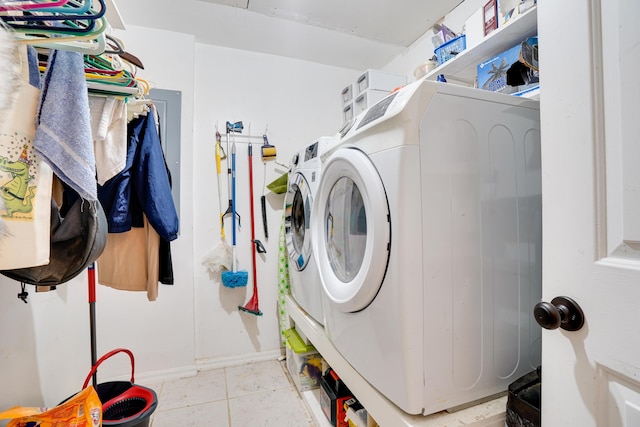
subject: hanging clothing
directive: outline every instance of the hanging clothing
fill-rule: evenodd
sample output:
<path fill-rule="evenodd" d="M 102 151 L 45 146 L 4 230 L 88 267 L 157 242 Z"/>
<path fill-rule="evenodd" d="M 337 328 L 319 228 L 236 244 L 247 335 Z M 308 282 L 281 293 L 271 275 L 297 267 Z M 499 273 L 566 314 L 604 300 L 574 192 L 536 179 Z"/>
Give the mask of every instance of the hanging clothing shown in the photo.
<path fill-rule="evenodd" d="M 160 237 L 159 252 L 158 254 L 159 258 L 159 279 L 160 283 L 167 285 L 174 285 L 174 275 L 172 261 L 171 251 L 170 246 L 170 242 Z"/>
<path fill-rule="evenodd" d="M 127 162 L 123 171 L 98 188 L 98 196 L 107 215 L 110 233 L 119 233 L 128 231 L 133 227 L 143 227 L 142 213 L 146 215 L 150 223 L 161 237 L 169 241 L 174 241 L 178 237 L 179 222 L 172 196 L 169 180 L 166 170 L 162 149 L 158 135 L 153 114 L 137 117 L 128 124 L 128 141 Z"/>
<path fill-rule="evenodd" d="M 98 184 L 103 185 L 125 168 L 127 156 L 127 111 L 124 100 L 112 97 L 89 95 L 89 105 L 91 116 L 91 126 L 96 163 L 96 169 Z"/>
<path fill-rule="evenodd" d="M 144 216 L 142 228 L 136 227 L 127 232 L 121 233 L 110 233 L 107 237 L 107 244 L 104 251 L 98 261 L 98 283 L 118 290 L 135 291 L 146 291 L 148 300 L 155 301 L 158 295 L 159 269 L 159 260 L 158 253 L 160 242 L 160 238 L 158 234 L 149 224 L 148 220 Z"/>
<path fill-rule="evenodd" d="M 103 285 L 122 290 L 137 291 L 146 291 L 149 301 L 156 300 L 158 293 L 158 282 L 173 284 L 173 272 L 169 242 L 177 238 L 179 222 L 172 197 L 170 179 L 156 126 L 156 121 L 153 113 L 133 119 L 128 126 L 128 145 L 126 165 L 122 171 L 103 185 L 98 185 L 98 196 L 106 212 L 109 225 L 109 234 L 106 248 L 98 262 L 99 271 L 98 282 Z"/>
<path fill-rule="evenodd" d="M 43 79 L 43 85 L 37 115 L 37 127 L 34 143 L 36 151 L 49 165 L 57 176 L 71 187 L 84 199 L 92 201 L 97 200 L 95 160 L 91 130 L 87 86 L 84 73 L 83 55 L 79 52 L 55 50 L 50 50 L 46 73 Z"/>

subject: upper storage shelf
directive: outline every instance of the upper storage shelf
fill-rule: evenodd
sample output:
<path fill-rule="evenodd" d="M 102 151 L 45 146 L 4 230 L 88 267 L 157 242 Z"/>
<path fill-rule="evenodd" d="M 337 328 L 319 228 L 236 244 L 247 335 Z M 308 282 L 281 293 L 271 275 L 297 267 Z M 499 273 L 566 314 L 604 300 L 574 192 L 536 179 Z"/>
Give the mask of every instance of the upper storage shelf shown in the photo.
<path fill-rule="evenodd" d="M 439 74 L 444 74 L 447 79 L 451 79 L 455 83 L 467 84 L 472 87 L 477 73 L 477 65 L 491 57 L 500 53 L 529 37 L 537 34 L 537 7 L 533 7 L 487 35 L 477 46 L 463 51 L 454 58 L 437 67 L 426 75 L 427 80 L 435 80 Z"/>

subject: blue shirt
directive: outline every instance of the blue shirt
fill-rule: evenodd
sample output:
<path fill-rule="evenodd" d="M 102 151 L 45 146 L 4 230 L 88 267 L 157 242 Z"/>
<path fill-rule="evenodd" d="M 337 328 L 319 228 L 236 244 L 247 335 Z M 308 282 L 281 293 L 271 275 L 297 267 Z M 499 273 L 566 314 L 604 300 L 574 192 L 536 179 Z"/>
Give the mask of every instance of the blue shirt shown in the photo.
<path fill-rule="evenodd" d="M 126 166 L 120 173 L 109 180 L 102 186 L 98 186 L 98 197 L 106 213 L 109 233 L 119 233 L 128 231 L 133 227 L 143 227 L 142 212 L 146 215 L 151 225 L 162 238 L 168 241 L 174 240 L 178 237 L 179 222 L 171 192 L 170 181 L 153 113 L 133 119 L 128 125 L 128 146 Z"/>

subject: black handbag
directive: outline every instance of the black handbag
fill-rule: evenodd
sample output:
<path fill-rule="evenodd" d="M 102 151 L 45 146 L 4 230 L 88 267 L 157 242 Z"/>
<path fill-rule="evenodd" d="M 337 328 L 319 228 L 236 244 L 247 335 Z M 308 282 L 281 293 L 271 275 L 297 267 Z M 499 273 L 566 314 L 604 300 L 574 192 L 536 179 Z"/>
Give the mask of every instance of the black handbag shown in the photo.
<path fill-rule="evenodd" d="M 53 286 L 64 283 L 76 277 L 100 256 L 106 245 L 108 229 L 107 222 L 103 209 L 99 201 L 89 201 L 78 197 L 70 203 L 70 207 L 61 212 L 53 198 L 51 202 L 51 213 L 50 262 L 46 265 L 0 271 L 1 274 L 18 281 L 34 285 Z"/>

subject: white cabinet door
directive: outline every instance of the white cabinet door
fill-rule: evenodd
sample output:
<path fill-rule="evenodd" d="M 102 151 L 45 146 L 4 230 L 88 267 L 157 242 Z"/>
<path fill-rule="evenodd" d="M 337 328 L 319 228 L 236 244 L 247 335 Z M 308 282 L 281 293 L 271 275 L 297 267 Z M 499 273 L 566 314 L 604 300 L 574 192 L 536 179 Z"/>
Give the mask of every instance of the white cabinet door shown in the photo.
<path fill-rule="evenodd" d="M 538 0 L 538 21 L 541 73 L 542 184 L 543 194 L 543 301 L 549 302 L 556 296 L 568 296 L 580 304 L 585 316 L 584 327 L 572 332 L 561 329 L 543 330 L 542 377 L 542 423 L 543 427 L 640 426 L 640 133 L 636 130 L 640 124 L 640 29 L 640 3 L 636 0 Z"/>

